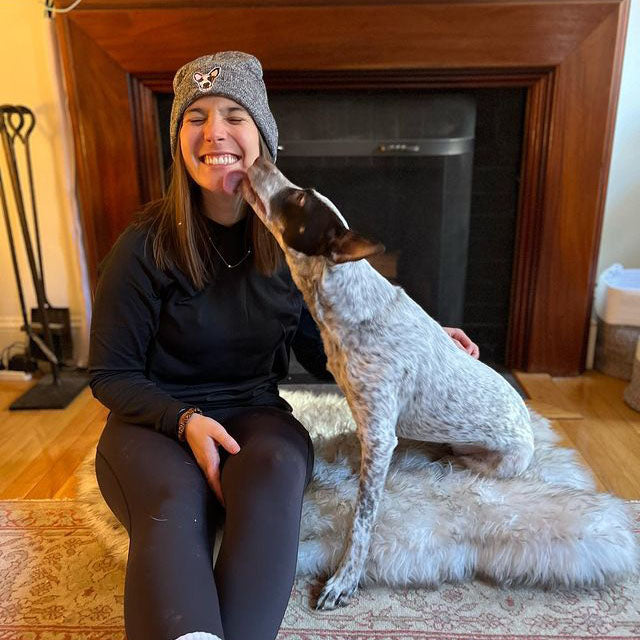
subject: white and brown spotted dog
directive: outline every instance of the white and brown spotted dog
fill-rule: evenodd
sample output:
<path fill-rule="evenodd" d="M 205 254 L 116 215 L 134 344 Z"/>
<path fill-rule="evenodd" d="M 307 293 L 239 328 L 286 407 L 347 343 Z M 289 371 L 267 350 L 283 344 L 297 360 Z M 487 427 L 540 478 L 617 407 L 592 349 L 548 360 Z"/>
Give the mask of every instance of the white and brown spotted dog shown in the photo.
<path fill-rule="evenodd" d="M 230 193 L 238 189 L 282 247 L 293 278 L 320 330 L 328 361 L 327 366 L 346 397 L 355 421 L 362 452 L 359 488 L 353 522 L 343 556 L 334 575 L 327 581 L 316 605 L 318 609 L 331 609 L 346 604 L 357 588 L 369 546 L 372 528 L 397 437 L 450 444 L 470 468 L 504 478 L 523 473 L 532 459 L 534 444 L 529 413 L 521 397 L 500 375 L 456 346 L 441 326 L 398 286 L 394 286 L 362 258 L 384 251 L 384 247 L 353 232 L 332 202 L 312 189 L 302 189 L 286 179 L 275 165 L 259 157 L 246 174 L 232 171 L 225 178 L 225 189 Z"/>

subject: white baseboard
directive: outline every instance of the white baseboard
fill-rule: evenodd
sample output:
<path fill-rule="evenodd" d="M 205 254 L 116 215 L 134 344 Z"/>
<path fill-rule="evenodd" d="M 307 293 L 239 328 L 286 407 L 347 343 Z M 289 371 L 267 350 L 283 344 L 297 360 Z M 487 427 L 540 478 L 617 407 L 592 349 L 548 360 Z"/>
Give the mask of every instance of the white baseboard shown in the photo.
<path fill-rule="evenodd" d="M 28 340 L 26 332 L 19 330 L 23 323 L 22 316 L 2 316 L 0 319 L 0 352 L 10 345 L 17 342 L 26 345 Z M 82 318 L 80 314 L 71 314 L 71 330 L 73 346 L 73 360 L 76 366 L 80 366 L 85 367 L 88 359 L 87 347 L 88 343 L 88 329 L 86 337 L 83 328 Z M 17 347 L 11 351 L 12 355 L 21 351 Z"/>
<path fill-rule="evenodd" d="M 0 381 L 31 381 L 33 376 L 29 373 L 23 371 L 5 370 L 0 370 Z"/>

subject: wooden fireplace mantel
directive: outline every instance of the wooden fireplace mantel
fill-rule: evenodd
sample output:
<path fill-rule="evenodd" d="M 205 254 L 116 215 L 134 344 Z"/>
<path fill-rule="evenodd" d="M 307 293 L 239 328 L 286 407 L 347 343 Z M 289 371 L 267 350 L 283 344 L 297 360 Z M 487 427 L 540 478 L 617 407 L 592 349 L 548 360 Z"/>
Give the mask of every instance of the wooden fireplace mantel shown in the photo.
<path fill-rule="evenodd" d="M 528 371 L 544 371 L 556 375 L 576 375 L 583 370 L 621 70 L 629 0 L 550 0 L 418 1 L 362 0 L 349 4 L 319 0 L 188 1 L 158 0 L 86 0 L 70 13 L 55 16 L 75 137 L 78 192 L 91 285 L 95 288 L 98 264 L 141 203 L 162 193 L 163 181 L 154 92 L 170 92 L 173 73 L 185 62 L 206 53 L 232 49 L 250 52 L 262 60 L 267 88 L 329 90 L 340 88 L 526 87 L 528 91 L 507 355 L 507 366 Z"/>

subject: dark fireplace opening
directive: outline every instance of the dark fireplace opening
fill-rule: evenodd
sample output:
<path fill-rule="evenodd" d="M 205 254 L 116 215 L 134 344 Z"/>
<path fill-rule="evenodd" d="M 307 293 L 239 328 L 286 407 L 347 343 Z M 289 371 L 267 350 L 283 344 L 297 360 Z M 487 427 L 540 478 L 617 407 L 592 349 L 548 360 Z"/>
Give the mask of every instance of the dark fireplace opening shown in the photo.
<path fill-rule="evenodd" d="M 383 242 L 387 251 L 371 260 L 372 265 L 393 282 L 400 285 L 443 326 L 459 326 L 480 346 L 481 360 L 499 368 L 504 364 L 508 323 L 526 94 L 525 88 L 450 90 L 269 91 L 270 105 L 279 127 L 279 152 L 277 164 L 292 182 L 302 187 L 313 187 L 333 201 L 353 229 Z M 157 94 L 165 169 L 171 164 L 168 136 L 171 95 Z M 303 370 L 293 358 L 290 372 L 295 376 Z"/>

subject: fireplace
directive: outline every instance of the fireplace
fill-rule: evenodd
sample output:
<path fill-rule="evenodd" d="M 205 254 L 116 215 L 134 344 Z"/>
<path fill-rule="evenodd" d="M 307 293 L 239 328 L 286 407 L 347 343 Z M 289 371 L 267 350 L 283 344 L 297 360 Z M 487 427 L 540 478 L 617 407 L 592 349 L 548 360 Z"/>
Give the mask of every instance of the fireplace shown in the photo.
<path fill-rule="evenodd" d="M 525 96 L 521 159 L 517 185 L 517 198 L 505 359 L 507 367 L 569 376 L 583 371 L 629 4 L 629 0 L 591 0 L 577 3 L 572 0 L 482 0 L 467 2 L 365 0 L 347 5 L 326 0 L 267 0 L 259 3 L 236 0 L 85 0 L 71 12 L 55 16 L 73 128 L 79 202 L 91 285 L 95 288 L 97 265 L 142 203 L 163 193 L 162 149 L 158 139 L 158 93 L 170 94 L 173 74 L 184 62 L 214 50 L 242 50 L 255 54 L 263 63 L 268 91 L 323 90 L 521 90 Z M 474 250 L 474 197 L 472 192 L 469 261 Z M 496 242 L 504 243 L 507 226 L 494 223 Z"/>
<path fill-rule="evenodd" d="M 392 282 L 403 287 L 412 298 L 444 326 L 460 326 L 479 344 L 482 360 L 499 366 L 505 363 L 517 210 L 517 198 L 524 120 L 525 92 L 519 89 L 448 91 L 272 91 L 269 98 L 280 132 L 278 166 L 294 184 L 315 188 L 335 202 L 353 229 L 386 244 L 386 253 L 370 258 L 371 265 Z M 164 168 L 167 172 L 171 162 L 168 135 L 171 95 L 158 96 Z"/>

